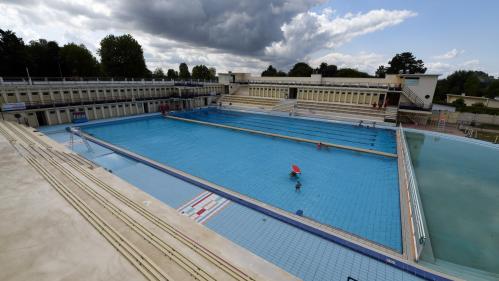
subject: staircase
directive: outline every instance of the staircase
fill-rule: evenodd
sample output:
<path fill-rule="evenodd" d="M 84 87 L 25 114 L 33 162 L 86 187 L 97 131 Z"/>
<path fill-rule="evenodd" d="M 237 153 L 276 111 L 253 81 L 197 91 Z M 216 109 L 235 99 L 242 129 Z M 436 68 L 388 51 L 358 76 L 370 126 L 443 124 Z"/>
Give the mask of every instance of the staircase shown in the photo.
<path fill-rule="evenodd" d="M 272 111 L 281 112 L 292 112 L 295 107 L 297 103 L 297 100 L 293 99 L 285 99 L 283 100 L 282 100 L 276 105 L 272 108 Z"/>
<path fill-rule="evenodd" d="M 398 107 L 390 106 L 391 107 L 387 107 L 385 111 L 385 116 L 384 120 L 387 122 L 397 122 L 398 112 Z"/>
<path fill-rule="evenodd" d="M 405 86 L 402 89 L 402 93 L 411 101 L 412 105 L 410 105 L 410 107 L 423 108 L 424 106 L 424 101 L 412 91 L 409 87 Z"/>

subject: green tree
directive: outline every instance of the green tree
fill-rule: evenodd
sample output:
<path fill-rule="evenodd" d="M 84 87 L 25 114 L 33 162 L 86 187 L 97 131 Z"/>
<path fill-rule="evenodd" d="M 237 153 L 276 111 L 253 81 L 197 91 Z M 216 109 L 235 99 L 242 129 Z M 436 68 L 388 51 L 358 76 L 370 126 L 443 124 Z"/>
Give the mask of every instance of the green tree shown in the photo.
<path fill-rule="evenodd" d="M 460 110 L 465 107 L 466 107 L 466 105 L 464 101 L 464 99 L 460 98 L 456 99 L 456 100 L 452 102 L 452 105 L 456 107 L 456 109 Z"/>
<path fill-rule="evenodd" d="M 279 77 L 287 76 L 286 73 L 280 70 L 279 71 L 271 65 L 269 65 L 267 69 L 262 72 L 261 75 L 263 77 L 272 77 L 281 76 Z"/>
<path fill-rule="evenodd" d="M 9 30 L 3 31 L 5 30 L 0 29 L 0 76 L 26 76 L 26 69 L 28 61 L 27 56 L 26 47 L 22 38 L 17 37 L 15 33 Z"/>
<path fill-rule="evenodd" d="M 100 43 L 100 48 L 98 51 L 101 57 L 102 68 L 105 74 L 109 76 L 129 77 L 141 77 L 150 76 L 150 72 L 147 68 L 145 62 L 142 47 L 129 33 L 121 36 L 107 35 Z"/>
<path fill-rule="evenodd" d="M 27 47 L 27 51 L 29 64 L 29 71 L 31 76 L 48 77 L 53 77 L 62 76 L 61 62 L 59 54 L 60 48 L 56 41 L 48 41 L 44 39 L 40 39 L 37 41 L 31 41 Z"/>
<path fill-rule="evenodd" d="M 214 79 L 214 77 L 210 71 L 209 68 L 204 65 L 197 65 L 193 67 L 192 72 L 192 78 L 195 79 L 206 80 L 210 80 Z"/>
<path fill-rule="evenodd" d="M 427 69 L 424 65 L 423 61 L 415 58 L 413 54 L 409 52 L 402 52 L 404 53 L 397 54 L 388 62 L 389 66 L 386 73 L 388 74 L 411 73 L 409 74 L 420 73 L 425 73 Z"/>
<path fill-rule="evenodd" d="M 269 77 L 276 76 L 277 74 L 277 69 L 275 68 L 271 65 L 269 65 L 267 69 L 262 72 L 261 75 L 263 77 Z"/>
<path fill-rule="evenodd" d="M 467 95 L 474 96 L 479 96 L 480 86 L 480 82 L 479 78 L 475 75 L 471 74 L 470 76 L 469 74 L 465 81 L 463 87 L 464 85 L 464 91 Z"/>
<path fill-rule="evenodd" d="M 380 78 L 385 78 L 386 76 L 387 68 L 385 66 L 381 65 L 382 66 L 379 66 L 375 73 L 375 77 Z"/>
<path fill-rule="evenodd" d="M 190 79 L 191 77 L 191 73 L 190 75 L 189 69 L 186 63 L 184 62 L 179 65 L 179 78 L 182 79 Z"/>
<path fill-rule="evenodd" d="M 339 69 L 336 74 L 337 77 L 343 77 L 362 78 L 366 78 L 371 77 L 368 73 L 359 71 L 357 69 L 347 68 L 341 68 L 343 69 Z"/>
<path fill-rule="evenodd" d="M 473 71 L 459 70 L 446 77 L 445 79 L 438 80 L 434 98 L 434 101 L 446 101 L 446 94 L 460 94 L 464 93 L 468 95 L 495 97 L 490 93 L 494 91 L 494 86 L 498 80 L 482 71 Z M 488 89 L 492 86 L 491 90 Z"/>
<path fill-rule="evenodd" d="M 499 79 L 496 79 L 492 82 L 491 82 L 487 89 L 487 97 L 492 98 L 499 97 Z"/>
<path fill-rule="evenodd" d="M 276 75 L 278 77 L 286 77 L 287 75 L 284 71 L 280 70 L 279 69 Z"/>
<path fill-rule="evenodd" d="M 99 65 L 96 59 L 91 53 L 83 44 L 79 45 L 74 43 L 70 43 L 63 46 L 60 50 L 60 63 L 63 76 L 75 76 L 79 77 L 88 76 L 100 76 Z"/>
<path fill-rule="evenodd" d="M 210 67 L 209 69 L 210 75 L 210 79 L 212 80 L 216 79 L 216 74 L 217 72 L 215 67 Z"/>
<path fill-rule="evenodd" d="M 310 77 L 313 73 L 314 71 L 307 63 L 303 62 L 299 62 L 297 63 L 296 63 L 290 71 L 289 70 L 288 76 L 293 77 Z"/>
<path fill-rule="evenodd" d="M 178 79 L 179 75 L 177 71 L 173 69 L 168 69 L 167 72 L 167 78 L 171 80 L 173 80 Z"/>
<path fill-rule="evenodd" d="M 160 67 L 157 67 L 152 73 L 152 78 L 161 79 L 166 77 L 163 71 Z"/>
<path fill-rule="evenodd" d="M 324 62 L 323 61 L 317 69 L 316 68 L 316 73 L 321 74 L 323 78 L 324 77 L 335 77 L 337 73 L 338 69 L 336 65 L 328 65 L 328 64 Z"/>

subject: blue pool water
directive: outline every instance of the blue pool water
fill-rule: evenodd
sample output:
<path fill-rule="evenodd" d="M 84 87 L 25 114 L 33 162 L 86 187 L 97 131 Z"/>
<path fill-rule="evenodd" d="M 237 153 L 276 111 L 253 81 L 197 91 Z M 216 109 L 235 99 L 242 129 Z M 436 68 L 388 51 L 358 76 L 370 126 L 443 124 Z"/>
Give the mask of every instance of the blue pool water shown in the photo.
<path fill-rule="evenodd" d="M 375 129 L 344 124 L 320 122 L 303 119 L 255 114 L 209 108 L 192 111 L 175 113 L 176 116 L 186 118 L 202 121 L 256 130 L 325 142 L 357 147 L 366 149 L 375 150 L 392 153 L 396 153 L 395 131 L 386 129 Z"/>
<path fill-rule="evenodd" d="M 406 135 L 413 164 L 415 170 L 422 202 L 433 250 L 437 263 L 441 260 L 463 266 L 485 271 L 495 275 L 494 279 L 499 277 L 499 148 L 476 144 L 454 138 L 436 136 L 408 131 Z M 427 257 L 422 257 L 431 260 Z"/>
<path fill-rule="evenodd" d="M 185 122 L 165 119 L 161 117 L 130 120 L 84 127 L 85 131 L 99 138 L 149 158 L 218 184 L 235 191 L 293 213 L 303 209 L 304 216 L 376 242 L 397 251 L 401 251 L 401 231 L 397 164 L 396 159 L 337 149 L 324 149 L 319 151 L 312 145 Z M 278 119 L 279 123 L 272 117 L 261 115 L 262 121 L 267 122 L 267 126 L 278 128 L 291 128 L 295 120 L 287 118 Z M 301 192 L 295 192 L 295 181 L 289 178 L 290 167 L 294 163 L 301 167 L 303 174 L 301 181 L 303 185 Z M 309 125 L 315 126 L 326 131 L 336 129 L 335 124 L 307 121 Z M 345 125 L 338 125 L 339 129 L 350 128 L 353 137 L 357 128 Z"/>

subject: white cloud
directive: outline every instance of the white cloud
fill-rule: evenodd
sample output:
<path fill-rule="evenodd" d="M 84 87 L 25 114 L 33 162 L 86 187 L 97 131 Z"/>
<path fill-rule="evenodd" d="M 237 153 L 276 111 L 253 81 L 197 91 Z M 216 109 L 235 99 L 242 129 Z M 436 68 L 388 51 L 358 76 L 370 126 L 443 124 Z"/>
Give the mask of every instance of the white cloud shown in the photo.
<path fill-rule="evenodd" d="M 459 63 L 452 63 L 438 62 L 434 62 L 426 63 L 426 65 L 428 69 L 427 73 L 435 73 L 442 74 L 444 78 L 445 77 L 451 74 L 455 71 L 460 70 L 483 70 L 479 60 L 475 59 L 470 60 Z"/>
<path fill-rule="evenodd" d="M 158 66 L 164 68 L 178 68 L 178 63 L 185 61 L 191 66 L 200 63 L 217 68 L 218 72 L 231 70 L 236 71 L 246 71 L 258 74 L 270 64 L 286 70 L 291 64 L 299 60 L 311 61 L 313 66 L 318 65 L 314 62 L 322 60 L 344 67 L 351 67 L 373 73 L 374 65 L 378 64 L 376 54 L 362 53 L 357 56 L 334 52 L 320 58 L 316 57 L 361 35 L 377 31 L 400 23 L 416 14 L 410 11 L 375 10 L 365 13 L 338 15 L 330 8 L 323 9 L 320 13 L 309 12 L 310 8 L 323 0 L 278 1 L 269 3 L 253 4 L 253 0 L 243 1 L 229 11 L 242 15 L 243 22 L 234 19 L 230 12 L 218 11 L 214 12 L 209 3 L 198 0 L 191 0 L 200 11 L 196 10 L 196 14 L 211 13 L 217 18 L 213 26 L 215 33 L 207 32 L 210 38 L 200 38 L 200 42 L 194 42 L 195 36 L 185 38 L 175 33 L 154 31 L 151 27 L 160 23 L 164 25 L 166 20 L 172 16 L 180 22 L 190 20 L 181 18 L 184 12 L 188 15 L 193 12 L 194 6 L 189 8 L 187 4 L 171 5 L 181 0 L 147 0 L 142 6 L 152 4 L 160 10 L 173 9 L 169 17 L 165 17 L 165 13 L 142 11 L 141 16 L 137 16 L 139 12 L 128 7 L 137 2 L 121 0 L 82 0 L 78 2 L 67 0 L 10 0 L 0 2 L 0 28 L 14 31 L 27 42 L 41 38 L 57 41 L 61 45 L 71 42 L 85 44 L 96 56 L 100 40 L 109 34 L 131 33 L 143 47 L 147 65 L 151 70 Z M 248 12 L 245 3 L 251 3 L 252 10 L 261 10 L 258 5 L 270 6 L 269 11 L 255 18 Z M 236 40 L 232 36 L 238 29 L 241 38 L 249 38 L 247 42 L 242 40 L 234 46 L 226 47 Z M 239 43 L 250 47 L 247 51 L 235 52 Z M 204 29 L 211 26 L 201 18 L 199 23 Z M 277 32 L 259 32 L 266 29 L 272 25 Z M 210 0 L 215 4 L 224 6 L 222 0 Z M 189 30 L 175 28 L 176 32 L 189 33 Z M 210 40 L 214 36 L 217 42 L 228 41 L 218 45 Z M 226 36 L 215 36 L 220 28 Z M 228 30 L 233 27 L 237 30 Z"/>
<path fill-rule="evenodd" d="M 385 56 L 380 54 L 362 52 L 354 55 L 335 52 L 313 59 L 309 61 L 312 66 L 318 66 L 321 62 L 325 62 L 329 64 L 333 64 L 338 66 L 338 68 L 352 68 L 372 74 L 376 71 L 379 66 L 384 64 L 387 60 Z"/>
<path fill-rule="evenodd" d="M 297 59 L 306 58 L 311 54 L 319 50 L 335 48 L 359 36 L 381 30 L 387 27 L 396 25 L 411 17 L 416 16 L 416 13 L 406 10 L 373 10 L 366 13 L 361 13 L 353 14 L 349 13 L 343 16 L 333 17 L 333 11 L 329 9 L 325 9 L 322 13 L 309 12 L 297 14 L 290 22 L 283 25 L 281 29 L 283 33 L 284 39 L 273 43 L 269 46 L 265 48 L 265 54 L 272 59 L 281 59 L 285 61 L 294 61 Z"/>
<path fill-rule="evenodd" d="M 464 50 L 459 50 L 455 48 L 443 54 L 435 56 L 432 58 L 439 60 L 444 60 L 453 59 L 457 57 L 463 53 L 464 53 Z"/>

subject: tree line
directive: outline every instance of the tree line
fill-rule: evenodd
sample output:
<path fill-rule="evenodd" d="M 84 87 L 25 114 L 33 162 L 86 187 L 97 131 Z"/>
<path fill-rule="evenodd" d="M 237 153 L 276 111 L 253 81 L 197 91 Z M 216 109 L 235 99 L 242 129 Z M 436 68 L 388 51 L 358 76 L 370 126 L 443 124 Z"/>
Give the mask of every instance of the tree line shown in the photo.
<path fill-rule="evenodd" d="M 458 70 L 445 78 L 438 81 L 436 90 L 435 92 L 434 101 L 439 102 L 446 102 L 446 94 L 452 94 L 459 95 L 464 93 L 468 96 L 474 96 L 494 98 L 499 96 L 499 79 L 496 78 L 482 71 L 476 71 Z"/>
<path fill-rule="evenodd" d="M 0 29 L 0 77 L 24 77 L 28 76 L 35 77 L 95 77 L 100 76 L 130 78 L 157 78 L 180 79 L 197 79 L 212 80 L 216 78 L 216 70 L 203 65 L 194 66 L 191 74 L 186 63 L 181 63 L 178 70 L 168 69 L 166 75 L 160 67 L 151 72 L 146 66 L 142 46 L 129 34 L 119 36 L 109 35 L 100 40 L 100 47 L 97 52 L 100 57 L 100 61 L 82 44 L 69 43 L 61 46 L 56 42 L 43 39 L 35 40 L 26 43 L 12 31 Z"/>
<path fill-rule="evenodd" d="M 335 65 L 330 65 L 323 61 L 317 68 L 313 68 L 308 64 L 304 62 L 297 62 L 287 73 L 281 70 L 277 70 L 274 66 L 269 65 L 267 69 L 262 72 L 260 76 L 282 77 L 286 76 L 293 77 L 308 77 L 313 74 L 320 74 L 324 77 L 347 77 L 364 78 L 375 77 L 384 78 L 386 74 L 391 74 L 408 73 L 412 74 L 417 73 L 425 73 L 427 69 L 422 60 L 418 59 L 410 52 L 402 52 L 404 53 L 397 54 L 388 62 L 388 66 L 379 66 L 374 76 L 371 75 L 353 68 L 339 68 Z"/>
<path fill-rule="evenodd" d="M 293 77 L 309 77 L 313 74 L 320 74 L 324 77 L 354 77 L 363 78 L 372 77 L 383 78 L 388 74 L 394 74 L 407 73 L 411 74 L 418 73 L 426 73 L 427 69 L 421 59 L 417 59 L 411 52 L 403 52 L 394 56 L 386 66 L 380 65 L 373 76 L 367 73 L 351 68 L 339 68 L 335 65 L 329 64 L 322 62 L 316 69 L 304 62 L 298 62 L 287 72 L 277 69 L 271 65 L 261 73 L 261 76 L 282 77 L 286 76 Z M 499 79 L 492 76 L 482 71 L 458 70 L 445 78 L 438 79 L 434 97 L 434 102 L 446 102 L 446 94 L 459 94 L 464 93 L 470 96 L 476 96 L 494 98 L 499 96 Z"/>

